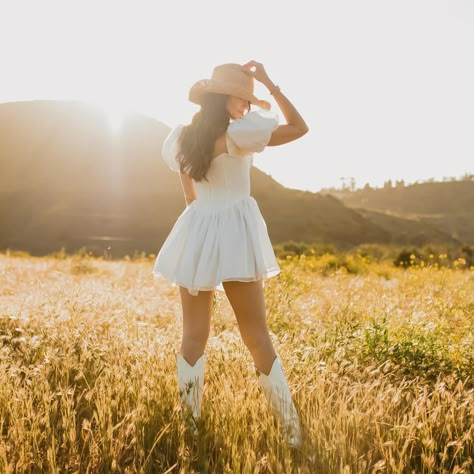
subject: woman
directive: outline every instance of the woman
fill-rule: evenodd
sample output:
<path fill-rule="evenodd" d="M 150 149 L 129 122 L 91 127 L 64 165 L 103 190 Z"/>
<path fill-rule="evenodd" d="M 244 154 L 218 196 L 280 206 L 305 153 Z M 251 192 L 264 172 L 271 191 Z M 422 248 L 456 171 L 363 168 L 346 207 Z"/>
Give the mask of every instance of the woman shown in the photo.
<path fill-rule="evenodd" d="M 260 386 L 283 425 L 289 444 L 296 447 L 301 444 L 301 432 L 298 416 L 281 365 L 271 340 L 266 322 L 263 280 L 276 275 L 280 272 L 268 234 L 266 225 L 255 199 L 250 196 L 250 168 L 253 162 L 253 153 L 262 151 L 267 146 L 278 146 L 295 140 L 308 133 L 308 127 L 293 105 L 270 79 L 261 63 L 251 61 L 244 65 L 226 64 L 215 67 L 211 78 L 196 82 L 190 89 L 189 100 L 201 106 L 189 125 L 178 125 L 168 136 L 163 144 L 162 157 L 172 170 L 179 172 L 187 206 L 176 222 L 157 256 L 153 272 L 155 276 L 161 274 L 175 285 L 179 285 L 183 314 L 183 335 L 177 359 L 177 372 L 182 406 L 190 408 L 194 421 L 200 417 L 206 355 L 204 351 L 209 336 L 214 294 L 215 290 L 225 291 L 235 314 L 241 335 L 253 358 Z M 269 112 L 271 103 L 254 97 L 254 79 L 265 85 L 279 106 L 288 124 L 279 125 L 278 115 Z M 252 103 L 261 109 L 250 111 Z"/>

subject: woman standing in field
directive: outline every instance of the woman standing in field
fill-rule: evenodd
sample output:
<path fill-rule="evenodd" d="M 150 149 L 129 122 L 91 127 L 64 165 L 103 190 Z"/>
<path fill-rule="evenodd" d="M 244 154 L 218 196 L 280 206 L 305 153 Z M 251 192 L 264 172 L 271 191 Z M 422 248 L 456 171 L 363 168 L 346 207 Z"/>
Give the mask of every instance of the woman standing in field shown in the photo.
<path fill-rule="evenodd" d="M 260 386 L 282 424 L 290 446 L 299 446 L 301 442 L 300 423 L 279 358 L 272 343 L 266 323 L 266 313 L 262 281 L 280 273 L 265 222 L 256 201 L 250 194 L 250 169 L 253 163 L 253 153 L 263 151 L 266 146 L 278 146 L 295 140 L 308 133 L 308 127 L 293 105 L 270 79 L 261 63 L 251 61 L 243 65 L 229 63 L 215 67 L 211 78 L 196 82 L 190 89 L 189 100 L 201 106 L 189 125 L 179 125 L 170 132 L 163 145 L 162 157 L 173 171 L 179 172 L 187 206 L 178 219 L 158 253 L 153 271 L 154 276 L 161 274 L 175 285 L 179 285 L 183 315 L 183 335 L 177 359 L 177 373 L 182 405 L 191 409 L 194 421 L 200 417 L 206 355 L 204 351 L 209 336 L 214 294 L 215 289 L 225 292 L 234 311 L 242 338 L 253 358 Z M 254 79 L 262 83 L 274 97 L 288 124 L 279 125 L 279 116 L 270 112 L 270 103 L 254 96 Z M 260 108 L 250 111 L 251 104 Z"/>

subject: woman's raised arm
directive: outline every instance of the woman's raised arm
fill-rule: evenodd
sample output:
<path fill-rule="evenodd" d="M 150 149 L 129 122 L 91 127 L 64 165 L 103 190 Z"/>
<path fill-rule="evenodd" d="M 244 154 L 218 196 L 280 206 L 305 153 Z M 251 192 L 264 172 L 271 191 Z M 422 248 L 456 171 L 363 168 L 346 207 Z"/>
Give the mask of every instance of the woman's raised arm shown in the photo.
<path fill-rule="evenodd" d="M 267 87 L 269 91 L 273 96 L 286 120 L 287 124 L 278 126 L 272 134 L 272 136 L 267 146 L 275 146 L 284 144 L 295 140 L 301 137 L 307 133 L 309 129 L 303 118 L 288 98 L 280 91 L 279 87 L 274 84 L 265 71 L 263 64 L 253 61 L 251 61 L 242 66 L 245 72 L 252 75 L 253 77 Z M 255 68 L 254 72 L 250 68 Z"/>

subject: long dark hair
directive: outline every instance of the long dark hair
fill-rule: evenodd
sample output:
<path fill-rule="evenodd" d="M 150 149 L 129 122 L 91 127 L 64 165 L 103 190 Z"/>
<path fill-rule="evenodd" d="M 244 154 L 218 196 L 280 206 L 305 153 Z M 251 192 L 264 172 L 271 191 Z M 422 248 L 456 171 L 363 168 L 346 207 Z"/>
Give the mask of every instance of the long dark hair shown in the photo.
<path fill-rule="evenodd" d="M 177 159 L 180 165 L 181 172 L 186 172 L 193 180 L 198 181 L 207 180 L 206 175 L 210 167 L 213 156 L 212 157 L 215 142 L 218 137 L 225 133 L 229 125 L 231 117 L 227 110 L 227 101 L 229 96 L 225 94 L 212 93 L 208 93 L 202 96 L 201 108 L 193 117 L 189 125 L 184 126 L 178 141 L 179 150 Z"/>

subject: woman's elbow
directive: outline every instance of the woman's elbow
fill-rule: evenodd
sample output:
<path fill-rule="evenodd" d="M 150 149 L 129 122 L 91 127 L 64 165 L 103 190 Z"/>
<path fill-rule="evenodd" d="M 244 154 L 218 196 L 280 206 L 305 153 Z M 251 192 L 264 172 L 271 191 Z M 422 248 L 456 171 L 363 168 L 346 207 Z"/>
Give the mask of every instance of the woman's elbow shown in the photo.
<path fill-rule="evenodd" d="M 298 127 L 298 138 L 300 138 L 309 132 L 309 127 L 305 124 L 302 126 Z"/>

